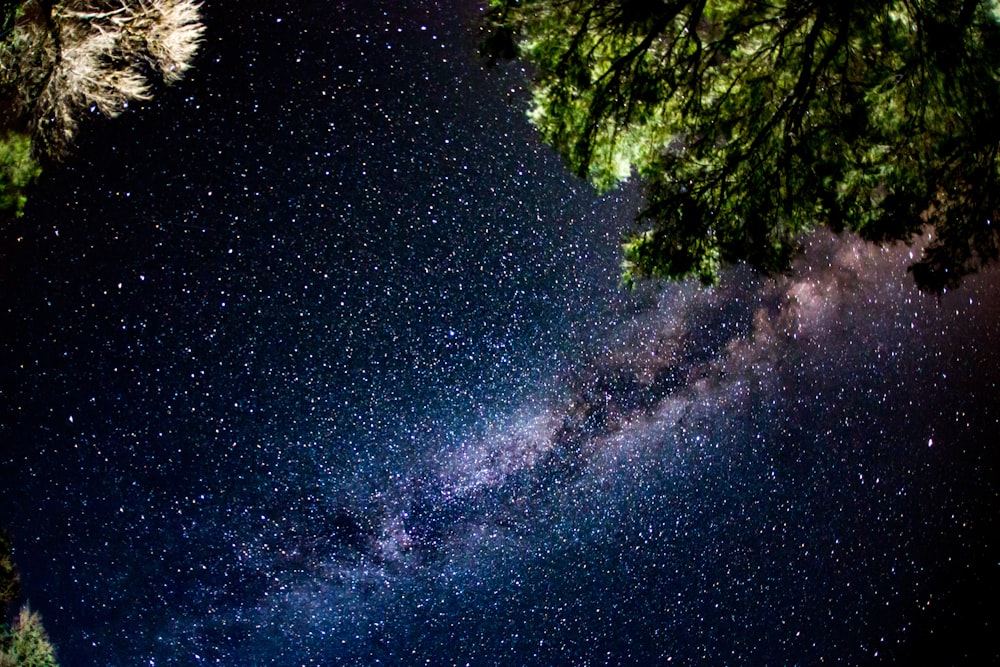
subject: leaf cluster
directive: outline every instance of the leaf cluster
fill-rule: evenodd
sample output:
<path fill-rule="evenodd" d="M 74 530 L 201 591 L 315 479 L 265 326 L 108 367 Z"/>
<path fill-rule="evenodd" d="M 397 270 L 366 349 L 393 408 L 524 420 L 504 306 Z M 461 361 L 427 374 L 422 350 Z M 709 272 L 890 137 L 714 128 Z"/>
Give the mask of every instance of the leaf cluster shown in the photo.
<path fill-rule="evenodd" d="M 559 150 L 573 171 L 603 191 L 636 174 L 642 178 L 648 197 L 643 226 L 625 241 L 624 278 L 695 275 L 708 284 L 717 280 L 721 264 L 742 261 L 769 273 L 787 269 L 802 235 L 822 223 L 876 242 L 909 241 L 927 228 L 934 238 L 912 270 L 922 288 L 940 291 L 999 254 L 995 221 L 1000 200 L 1000 111 L 993 100 L 1000 99 L 1000 10 L 997 2 L 958 0 L 765 2 L 758 0 L 494 0 L 489 17 L 491 29 L 486 48 L 514 44 L 517 53 L 536 67 L 530 118 L 545 139 Z"/>
<path fill-rule="evenodd" d="M 30 137 L 22 133 L 9 133 L 0 140 L 0 211 L 10 211 L 16 216 L 21 216 L 26 200 L 23 190 L 41 174 L 41 167 L 33 155 Z M 0 572 L 2 572 L 2 562 L 0 562 Z"/>
<path fill-rule="evenodd" d="M 0 3 L 0 38 L 2 38 L 11 32 L 17 19 L 21 12 L 22 0 L 2 0 Z"/>

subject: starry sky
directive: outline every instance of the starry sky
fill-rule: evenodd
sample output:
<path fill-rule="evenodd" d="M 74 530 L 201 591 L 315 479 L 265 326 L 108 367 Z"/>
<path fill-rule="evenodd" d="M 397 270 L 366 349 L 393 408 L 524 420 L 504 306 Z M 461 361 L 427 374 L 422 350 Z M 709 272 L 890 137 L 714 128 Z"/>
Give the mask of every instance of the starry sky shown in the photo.
<path fill-rule="evenodd" d="M 64 665 L 646 665 L 985 664 L 1000 657 L 993 640 L 997 627 L 1000 289 L 995 269 L 938 298 L 918 294 L 905 270 L 918 247 L 876 247 L 818 232 L 790 274 L 767 279 L 736 266 L 717 288 L 655 282 L 627 292 L 618 286 L 619 241 L 642 201 L 634 185 L 601 197 L 568 173 L 525 121 L 527 72 L 516 62 L 485 69 L 475 58 L 479 7 L 463 0 L 403 3 L 245 0 L 204 4 L 207 38 L 190 79 L 119 117 L 85 122 L 74 156 L 46 171 L 21 219 L 0 228 L 0 519 L 11 535 L 27 601 L 42 614 Z"/>

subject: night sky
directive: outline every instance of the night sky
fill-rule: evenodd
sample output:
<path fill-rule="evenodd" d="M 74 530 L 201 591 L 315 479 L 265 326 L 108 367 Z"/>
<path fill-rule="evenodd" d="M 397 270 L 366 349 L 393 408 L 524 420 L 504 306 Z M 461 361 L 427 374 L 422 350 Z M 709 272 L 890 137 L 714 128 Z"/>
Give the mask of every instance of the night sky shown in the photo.
<path fill-rule="evenodd" d="M 541 144 L 525 118 L 527 72 L 515 62 L 485 69 L 475 58 L 479 12 L 475 2 L 206 1 L 207 39 L 190 78 L 114 120 L 87 120 L 72 158 L 47 169 L 23 216 L 0 231 L 0 522 L 11 533 L 26 599 L 43 615 L 64 667 L 200 665 L 979 665 L 997 661 L 1000 399 L 1000 273 L 991 269 L 939 298 L 918 293 L 905 269 L 917 247 L 880 248 L 823 233 L 813 236 L 790 275 L 766 279 L 737 266 L 717 288 L 655 282 L 627 292 L 618 286 L 619 241 L 642 201 L 632 185 L 600 198 Z"/>

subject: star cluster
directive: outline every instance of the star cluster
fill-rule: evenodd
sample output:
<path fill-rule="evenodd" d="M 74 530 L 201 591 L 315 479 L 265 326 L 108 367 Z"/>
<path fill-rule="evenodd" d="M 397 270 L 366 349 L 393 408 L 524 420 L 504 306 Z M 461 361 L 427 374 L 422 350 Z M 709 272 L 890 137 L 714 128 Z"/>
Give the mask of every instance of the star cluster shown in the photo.
<path fill-rule="evenodd" d="M 61 664 L 447 665 L 876 664 L 939 655 L 958 665 L 990 660 L 973 646 L 996 621 L 996 603 L 983 594 L 996 575 L 996 434 L 1000 413 L 996 272 L 987 273 L 937 300 L 917 294 L 906 271 L 910 248 L 881 249 L 819 233 L 789 276 L 764 279 L 737 267 L 717 289 L 655 283 L 625 293 L 617 287 L 618 240 L 641 202 L 634 186 L 599 199 L 538 142 L 524 117 L 526 73 L 513 63 L 484 69 L 476 59 L 476 3 L 206 3 L 209 36 L 191 79 L 120 119 L 89 123 L 74 159 L 47 172 L 24 216 L 0 235 L 0 397 L 0 521 L 12 532 L 27 594 L 59 645 Z"/>

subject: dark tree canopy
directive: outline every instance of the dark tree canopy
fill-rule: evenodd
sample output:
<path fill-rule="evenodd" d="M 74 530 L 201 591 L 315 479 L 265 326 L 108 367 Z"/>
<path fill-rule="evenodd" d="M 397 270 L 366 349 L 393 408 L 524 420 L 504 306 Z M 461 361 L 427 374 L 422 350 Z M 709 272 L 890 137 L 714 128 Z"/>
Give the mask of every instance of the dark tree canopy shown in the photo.
<path fill-rule="evenodd" d="M 823 223 L 874 242 L 911 241 L 919 234 L 931 235 L 921 258 L 909 268 L 922 290 L 942 291 L 997 257 L 1000 246 L 995 223 L 1000 200 L 1000 2 L 965 0 L 844 1 L 840 0 L 492 0 L 485 49 L 489 56 L 519 55 L 536 67 L 530 119 L 578 175 L 604 190 L 637 173 L 645 185 L 647 201 L 640 228 L 624 242 L 624 278 L 697 276 L 706 283 L 716 282 L 721 264 L 743 261 L 768 273 L 787 269 L 803 234 Z"/>

